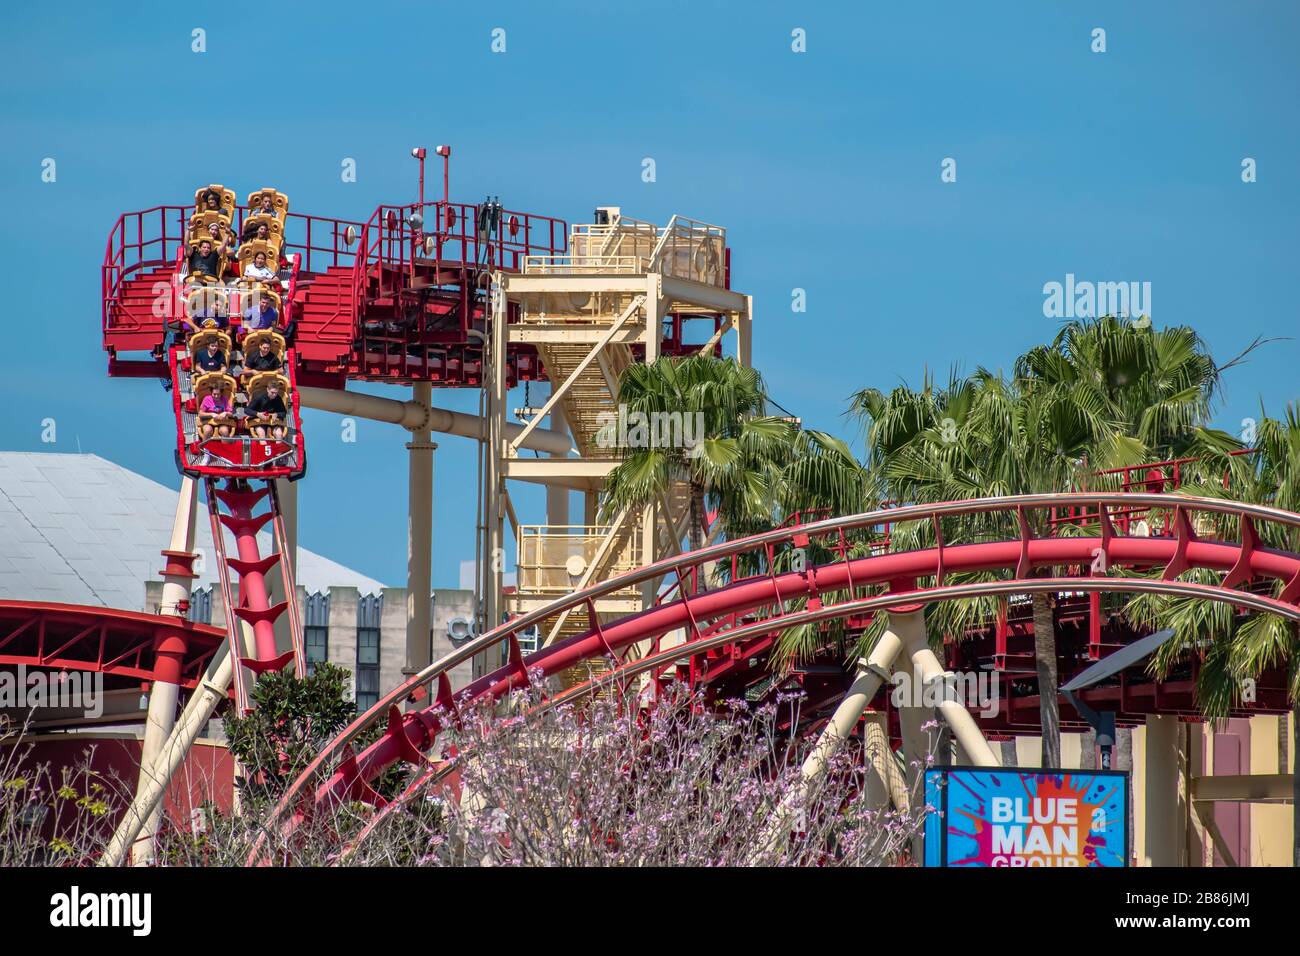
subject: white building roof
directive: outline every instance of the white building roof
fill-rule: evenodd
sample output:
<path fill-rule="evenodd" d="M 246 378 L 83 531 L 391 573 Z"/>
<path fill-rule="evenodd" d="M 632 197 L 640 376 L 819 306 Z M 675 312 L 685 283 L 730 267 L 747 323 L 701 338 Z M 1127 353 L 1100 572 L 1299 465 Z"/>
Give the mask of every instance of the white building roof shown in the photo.
<path fill-rule="evenodd" d="M 44 601 L 144 610 L 145 580 L 160 580 L 161 550 L 168 546 L 179 492 L 92 454 L 0 452 L 0 599 Z M 384 584 L 299 546 L 296 580 L 311 593 L 334 587 L 355 587 L 363 594 L 380 592 Z M 216 582 L 210 523 L 201 493 L 195 543 L 202 556 L 197 584 L 205 586 Z M 259 548 L 264 556 L 272 549 L 270 533 L 259 535 Z"/>

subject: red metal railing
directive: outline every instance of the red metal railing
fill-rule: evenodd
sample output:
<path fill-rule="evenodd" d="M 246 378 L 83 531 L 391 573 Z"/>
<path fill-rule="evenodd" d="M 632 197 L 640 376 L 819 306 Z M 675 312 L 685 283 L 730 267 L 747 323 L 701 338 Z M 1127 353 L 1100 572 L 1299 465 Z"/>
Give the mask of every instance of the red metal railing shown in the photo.
<path fill-rule="evenodd" d="M 527 255 L 560 254 L 567 248 L 567 223 L 553 217 L 503 210 L 496 228 L 481 237 L 478 232 L 478 205 L 437 201 L 378 207 L 361 230 L 360 248 L 353 267 L 353 310 L 357 316 L 369 302 L 390 296 L 415 276 L 418 259 L 447 266 L 519 271 Z M 416 213 L 421 217 L 418 230 L 411 220 Z M 424 244 L 431 239 L 433 243 L 426 249 Z"/>
<path fill-rule="evenodd" d="M 109 233 L 103 265 L 101 293 L 103 330 L 138 329 L 141 324 L 119 308 L 124 284 L 131 275 L 145 269 L 169 266 L 179 261 L 188 241 L 188 221 L 194 210 L 192 205 L 164 205 L 141 211 L 122 214 Z M 363 224 L 347 220 L 289 213 L 286 219 L 285 238 L 281 251 L 283 255 L 299 254 L 297 270 L 311 274 L 322 272 L 331 267 L 352 265 L 357 251 L 347 243 L 347 231 L 350 226 L 358 236 Z M 237 234 L 242 234 L 246 210 L 238 208 L 232 227 Z"/>
<path fill-rule="evenodd" d="M 302 255 L 301 270 L 309 274 L 317 274 L 331 267 L 352 265 L 356 259 L 358 250 L 347 242 L 347 231 L 350 226 L 358 237 L 363 230 L 363 224 L 355 221 L 294 213 L 290 212 L 286 217 L 285 240 L 281 254 L 298 253 Z M 244 211 L 240 209 L 239 218 L 241 232 Z"/>
<path fill-rule="evenodd" d="M 1196 470 L 1201 459 L 1186 457 L 1098 471 L 1096 475 L 1102 478 L 1116 477 L 1103 483 L 1108 491 L 1117 479 L 1119 485 L 1113 489 L 1122 492 L 1164 493 L 1177 491 L 1188 479 L 1199 481 L 1205 477 Z M 1083 509 L 1052 509 L 1048 523 L 1053 529 L 1063 524 L 1089 525 L 1097 522 L 1097 514 Z M 1130 533 L 1132 525 L 1148 519 L 1148 509 L 1117 509 L 1109 515 L 1117 530 L 1125 534 Z M 1150 534 L 1167 535 L 1172 534 L 1170 513 L 1158 515 L 1155 524 L 1147 522 Z M 1228 453 L 1234 457 L 1251 454 L 1254 449 L 1242 449 Z M 1221 478 L 1224 489 L 1229 488 L 1229 476 L 1225 473 Z"/>
<path fill-rule="evenodd" d="M 561 219 L 505 210 L 488 236 L 477 234 L 478 207 L 472 204 L 432 202 L 378 207 L 366 223 L 290 212 L 286 218 L 282 254 L 294 258 L 294 289 L 305 276 L 316 275 L 331 268 L 352 267 L 352 313 L 344 316 L 342 303 L 338 312 L 348 326 L 345 335 L 353 335 L 352 322 L 368 302 L 392 294 L 414 277 L 418 260 L 440 260 L 447 265 L 518 271 L 527 255 L 561 254 L 567 247 L 567 224 Z M 180 261 L 188 242 L 189 218 L 195 209 L 188 205 L 164 205 L 121 215 L 109 233 L 101 272 L 102 331 L 140 331 L 145 323 L 121 308 L 124 287 L 130 276 L 143 270 L 171 266 Z M 241 235 L 247 210 L 236 208 L 232 228 Z M 408 217 L 417 212 L 424 218 L 420 230 L 414 229 Z M 428 236 L 434 241 L 426 253 L 423 244 Z"/>
<path fill-rule="evenodd" d="M 101 297 L 103 331 L 119 326 L 117 322 L 122 286 L 129 275 L 143 269 L 164 266 L 172 262 L 187 237 L 187 218 L 193 207 L 171 206 L 157 206 L 147 210 L 122 214 L 114 225 L 108 237 L 102 271 Z M 125 328 L 138 328 L 139 324 L 127 318 Z"/>

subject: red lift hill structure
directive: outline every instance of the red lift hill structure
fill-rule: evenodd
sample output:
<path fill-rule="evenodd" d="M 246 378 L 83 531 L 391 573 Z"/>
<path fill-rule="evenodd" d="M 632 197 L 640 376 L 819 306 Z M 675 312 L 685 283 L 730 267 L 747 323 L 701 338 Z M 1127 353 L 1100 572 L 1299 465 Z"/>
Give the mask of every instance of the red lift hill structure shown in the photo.
<path fill-rule="evenodd" d="M 458 435 L 479 442 L 477 626 L 451 655 L 431 661 L 428 600 L 407 603 L 407 678 L 331 743 L 278 806 L 275 827 L 288 834 L 319 805 L 343 798 L 373 802 L 376 822 L 448 774 L 449 765 L 431 760 L 444 721 L 468 700 L 495 699 L 544 675 L 557 676 L 560 701 L 616 686 L 637 688 L 648 707 L 668 681 L 686 680 L 712 700 L 766 700 L 799 688 L 806 696 L 796 719 L 846 737 L 874 725 L 898 745 L 909 720 L 881 688 L 899 667 L 931 680 L 951 669 L 985 672 L 997 686 L 1002 705 L 990 716 L 948 701 L 938 708 L 967 764 L 997 766 L 994 742 L 1040 732 L 1029 594 L 1056 594 L 1060 684 L 1139 639 L 1115 613 L 1123 595 L 1142 592 L 1189 596 L 1300 621 L 1300 555 L 1262 545 L 1266 525 L 1300 526 L 1300 516 L 1272 508 L 1177 494 L 1186 462 L 1156 464 L 1119 477 L 1119 490 L 898 506 L 862 515 L 795 517 L 776 530 L 740 540 L 724 540 L 712 526 L 703 550 L 683 551 L 692 511 L 685 486 L 650 506 L 598 522 L 599 495 L 620 454 L 595 442 L 599 418 L 617 409 L 620 374 L 631 364 L 703 351 L 751 362 L 752 297 L 733 289 L 726 230 L 678 215 L 659 226 L 603 206 L 586 225 L 484 203 L 452 203 L 446 186 L 450 148 L 436 148 L 444 164 L 443 198 L 425 200 L 423 148 L 417 201 L 379 207 L 362 223 L 300 213 L 281 190 L 263 187 L 241 197 L 220 184 L 204 185 L 185 203 L 123 214 L 109 234 L 103 267 L 102 330 L 110 376 L 161 378 L 174 411 L 182 496 L 164 558 L 163 606 L 157 615 L 46 605 L 0 606 L 0 663 L 100 671 L 108 681 L 149 688 L 139 786 L 103 861 L 150 860 L 164 792 L 205 723 L 221 708 L 248 708 L 250 681 L 267 670 L 306 667 L 294 582 L 296 482 L 307 473 L 309 443 L 299 410 L 311 408 L 398 424 L 408 432 L 409 561 L 407 595 L 429 594 L 434 433 Z M 1158 862 L 1175 861 L 1182 838 L 1171 811 L 1178 799 L 1181 721 L 1200 721 L 1195 692 L 1199 662 L 1194 655 L 1164 681 L 1131 666 L 1074 694 L 1085 709 L 1113 714 L 1117 726 L 1146 726 L 1146 804 L 1159 810 L 1146 815 L 1145 855 Z M 880 614 L 889 624 L 869 657 L 847 671 L 832 650 L 787 674 L 773 675 L 768 661 L 781 631 L 800 624 L 860 631 Z M 187 621 L 199 484 L 206 495 L 229 622 L 225 633 Z M 1003 613 L 970 634 L 931 645 L 921 611 L 925 604 L 975 595 L 997 596 Z M 1003 513 L 1018 531 L 999 541 L 945 540 L 944 517 L 977 511 Z M 1282 669 L 1263 676 L 1237 717 L 1288 712 Z M 891 546 L 889 529 L 901 520 L 932 522 L 935 545 L 910 551 Z M 544 520 L 525 524 L 510 495 L 521 480 L 547 488 Z M 418 767 L 403 795 L 385 802 L 368 783 L 398 761 Z M 479 389 L 481 415 L 452 412 L 433 403 L 434 388 Z M 508 408 L 509 389 L 522 382 L 549 382 L 549 395 L 538 407 Z M 1284 799 L 1291 785 L 1268 777 L 1247 794 L 1205 799 Z M 409 398 L 384 398 L 348 390 L 350 380 L 410 387 Z M 1086 730 L 1085 714 L 1062 698 L 1063 730 Z M 498 560 L 513 541 L 517 580 L 506 588 Z M 792 571 L 787 552 L 809 548 L 826 559 Z M 453 689 L 450 670 L 473 660 L 473 682 Z M 376 722 L 384 728 L 378 740 L 354 753 L 352 744 Z M 953 583 L 954 574 L 997 571 L 982 583 Z M 1213 570 L 1216 584 L 1185 581 L 1189 569 Z M 270 526 L 274 548 L 260 554 L 257 533 Z M 575 492 L 584 514 L 569 518 Z M 1210 529 L 1240 529 L 1227 541 Z"/>

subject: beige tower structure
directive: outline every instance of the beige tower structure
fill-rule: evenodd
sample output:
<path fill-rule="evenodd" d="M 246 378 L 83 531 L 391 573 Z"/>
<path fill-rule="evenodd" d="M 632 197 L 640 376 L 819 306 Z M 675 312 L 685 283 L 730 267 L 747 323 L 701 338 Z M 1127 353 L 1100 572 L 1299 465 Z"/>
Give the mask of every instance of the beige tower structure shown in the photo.
<path fill-rule="evenodd" d="M 485 450 L 483 556 L 480 566 L 484 628 L 542 605 L 556 597 L 678 551 L 687 530 L 687 495 L 671 493 L 641 511 L 598 521 L 600 494 L 624 450 L 599 434 L 602 426 L 619 416 L 619 377 L 632 362 L 652 362 L 666 354 L 724 351 L 748 367 L 751 357 L 752 298 L 730 288 L 726 232 L 722 228 L 675 215 L 664 227 L 621 215 L 617 208 L 598 209 L 595 223 L 571 226 L 568 255 L 528 257 L 521 273 L 493 275 L 492 332 L 487 361 L 487 446 Z M 524 428 L 509 437 L 505 356 L 509 345 L 534 345 L 551 383 L 551 395 L 539 408 L 524 410 Z M 655 600 L 656 586 L 603 596 L 591 609 L 575 610 L 536 638 L 541 645 L 588 629 L 592 610 L 602 619 L 640 610 Z M 540 483 L 549 488 L 547 524 L 520 525 L 511 500 L 511 488 L 518 481 Z M 552 428 L 567 427 L 573 443 L 569 454 L 540 457 L 525 452 L 527 439 L 549 416 Z M 502 590 L 509 524 L 518 574 L 514 591 Z M 567 491 L 583 494 L 583 522 L 568 521 Z M 496 666 L 496 660 L 479 662 L 479 668 Z M 687 328 L 695 343 L 684 343 Z"/>

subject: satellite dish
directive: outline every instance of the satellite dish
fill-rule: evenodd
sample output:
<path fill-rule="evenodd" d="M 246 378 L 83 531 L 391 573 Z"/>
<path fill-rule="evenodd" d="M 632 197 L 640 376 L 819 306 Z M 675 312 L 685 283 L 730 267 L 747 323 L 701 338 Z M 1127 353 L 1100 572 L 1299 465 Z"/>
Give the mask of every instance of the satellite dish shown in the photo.
<path fill-rule="evenodd" d="M 571 555 L 566 560 L 565 564 L 566 572 L 572 577 L 580 577 L 586 568 L 586 561 L 581 555 Z"/>
<path fill-rule="evenodd" d="M 1138 640 L 1109 655 L 1081 672 L 1059 689 L 1064 692 L 1072 692 L 1086 688 L 1116 674 L 1149 655 L 1175 635 L 1174 629 L 1165 629 Z"/>
<path fill-rule="evenodd" d="M 429 235 L 424 238 L 423 247 L 426 256 L 431 257 L 434 253 L 436 246 L 436 237 L 433 235 Z"/>
<path fill-rule="evenodd" d="M 396 212 L 390 209 L 387 213 L 385 220 L 386 225 L 389 230 L 392 231 L 396 230 L 398 219 Z"/>
<path fill-rule="evenodd" d="M 349 225 L 344 229 L 344 239 L 345 245 L 351 246 L 357 239 L 357 232 L 355 226 Z"/>
<path fill-rule="evenodd" d="M 457 213 L 455 209 L 450 206 L 448 206 L 446 210 L 446 227 L 448 231 L 453 230 L 457 222 Z"/>
<path fill-rule="evenodd" d="M 508 222 L 508 227 L 511 237 L 517 237 L 520 227 L 519 218 L 515 215 L 510 215 Z"/>

